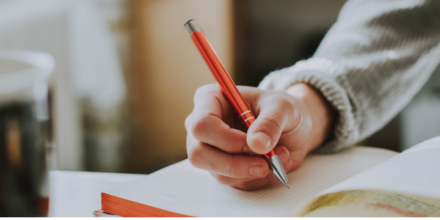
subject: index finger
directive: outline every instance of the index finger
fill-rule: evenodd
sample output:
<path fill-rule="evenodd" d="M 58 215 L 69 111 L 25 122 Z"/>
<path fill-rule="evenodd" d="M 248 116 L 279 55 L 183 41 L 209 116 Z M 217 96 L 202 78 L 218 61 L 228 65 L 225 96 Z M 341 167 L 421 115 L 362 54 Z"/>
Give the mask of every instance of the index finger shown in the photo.
<path fill-rule="evenodd" d="M 223 96 L 220 86 L 216 84 L 211 84 L 200 87 L 197 91 L 194 96 L 194 106 L 193 113 L 203 113 L 213 115 L 219 118 L 222 118 L 224 114 L 229 111 L 229 104 Z"/>
<path fill-rule="evenodd" d="M 225 98 L 224 98 L 218 85 L 209 85 L 200 88 L 196 93 L 194 100 L 195 104 L 194 110 L 188 118 L 186 122 L 186 127 L 189 132 L 191 132 L 194 137 L 201 142 L 206 143 L 228 153 L 246 153 L 251 154 L 253 153 L 246 144 L 246 134 L 242 131 L 232 128 L 229 124 L 234 123 L 233 119 L 235 116 L 232 112 Z M 230 119 L 230 123 L 223 121 Z"/>

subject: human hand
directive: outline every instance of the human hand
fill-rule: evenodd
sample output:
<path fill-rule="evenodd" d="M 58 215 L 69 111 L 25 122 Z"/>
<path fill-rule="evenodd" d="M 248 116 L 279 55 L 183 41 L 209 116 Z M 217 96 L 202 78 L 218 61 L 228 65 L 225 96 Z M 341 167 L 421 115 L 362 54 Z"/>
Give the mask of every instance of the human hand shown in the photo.
<path fill-rule="evenodd" d="M 324 142 L 331 130 L 335 113 L 325 100 L 313 89 L 305 84 L 295 84 L 286 91 L 268 91 L 250 87 L 238 86 L 238 89 L 251 110 L 257 118 L 246 133 L 240 130 L 238 118 L 223 95 L 220 88 L 216 83 L 202 87 L 197 90 L 194 99 L 195 106 L 193 111 L 187 118 L 185 122 L 187 133 L 187 151 L 190 162 L 196 167 L 209 171 L 220 183 L 244 190 L 252 190 L 278 180 L 272 173 L 267 162 L 261 155 L 265 154 L 274 149 L 281 161 L 286 172 L 293 170 L 301 164 L 307 154 Z"/>

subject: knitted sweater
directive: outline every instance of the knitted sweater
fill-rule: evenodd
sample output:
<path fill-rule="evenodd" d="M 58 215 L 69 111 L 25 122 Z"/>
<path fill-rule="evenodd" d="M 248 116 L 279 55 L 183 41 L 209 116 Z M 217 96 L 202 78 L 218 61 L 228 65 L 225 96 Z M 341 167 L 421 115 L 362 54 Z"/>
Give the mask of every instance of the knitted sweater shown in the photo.
<path fill-rule="evenodd" d="M 277 90 L 284 90 L 296 83 L 306 83 L 319 91 L 338 112 L 338 117 L 332 138 L 314 151 L 320 153 L 329 153 L 338 151 L 350 145 L 367 137 L 382 127 L 407 105 L 412 98 L 423 86 L 440 63 L 440 0 L 427 1 L 417 0 L 353 0 L 346 3 L 342 9 L 336 22 L 326 35 L 313 57 L 307 60 L 300 61 L 291 67 L 272 72 L 261 83 L 259 88 Z"/>

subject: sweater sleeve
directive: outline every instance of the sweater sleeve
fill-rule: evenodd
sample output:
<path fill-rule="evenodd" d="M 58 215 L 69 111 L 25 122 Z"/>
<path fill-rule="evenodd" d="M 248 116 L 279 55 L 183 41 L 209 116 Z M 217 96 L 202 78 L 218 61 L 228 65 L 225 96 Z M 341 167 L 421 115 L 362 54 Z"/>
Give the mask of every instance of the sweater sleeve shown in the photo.
<path fill-rule="evenodd" d="M 346 3 L 340 13 L 337 21 L 326 35 L 313 57 L 307 60 L 300 61 L 291 67 L 272 72 L 260 83 L 260 89 L 284 90 L 296 83 L 306 83 L 318 90 L 339 113 L 332 139 L 320 146 L 315 152 L 320 153 L 330 153 L 338 151 L 367 137 L 382 127 L 407 105 L 414 95 L 421 89 L 440 62 L 440 1 L 404 0 L 397 1 L 381 0 L 354 0 Z"/>

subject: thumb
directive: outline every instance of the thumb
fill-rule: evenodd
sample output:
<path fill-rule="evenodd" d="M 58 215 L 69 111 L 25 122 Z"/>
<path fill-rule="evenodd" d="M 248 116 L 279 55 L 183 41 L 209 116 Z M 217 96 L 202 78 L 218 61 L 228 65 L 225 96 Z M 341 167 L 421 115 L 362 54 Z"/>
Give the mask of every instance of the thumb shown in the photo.
<path fill-rule="evenodd" d="M 247 133 L 247 143 L 251 150 L 259 154 L 265 154 L 272 150 L 276 146 L 285 127 L 287 123 L 289 115 L 289 109 L 292 109 L 292 106 L 266 105 L 272 107 L 266 108 L 262 108 L 260 113 L 258 117 L 250 127 Z M 286 104 L 293 105 L 290 103 L 284 103 Z"/>

